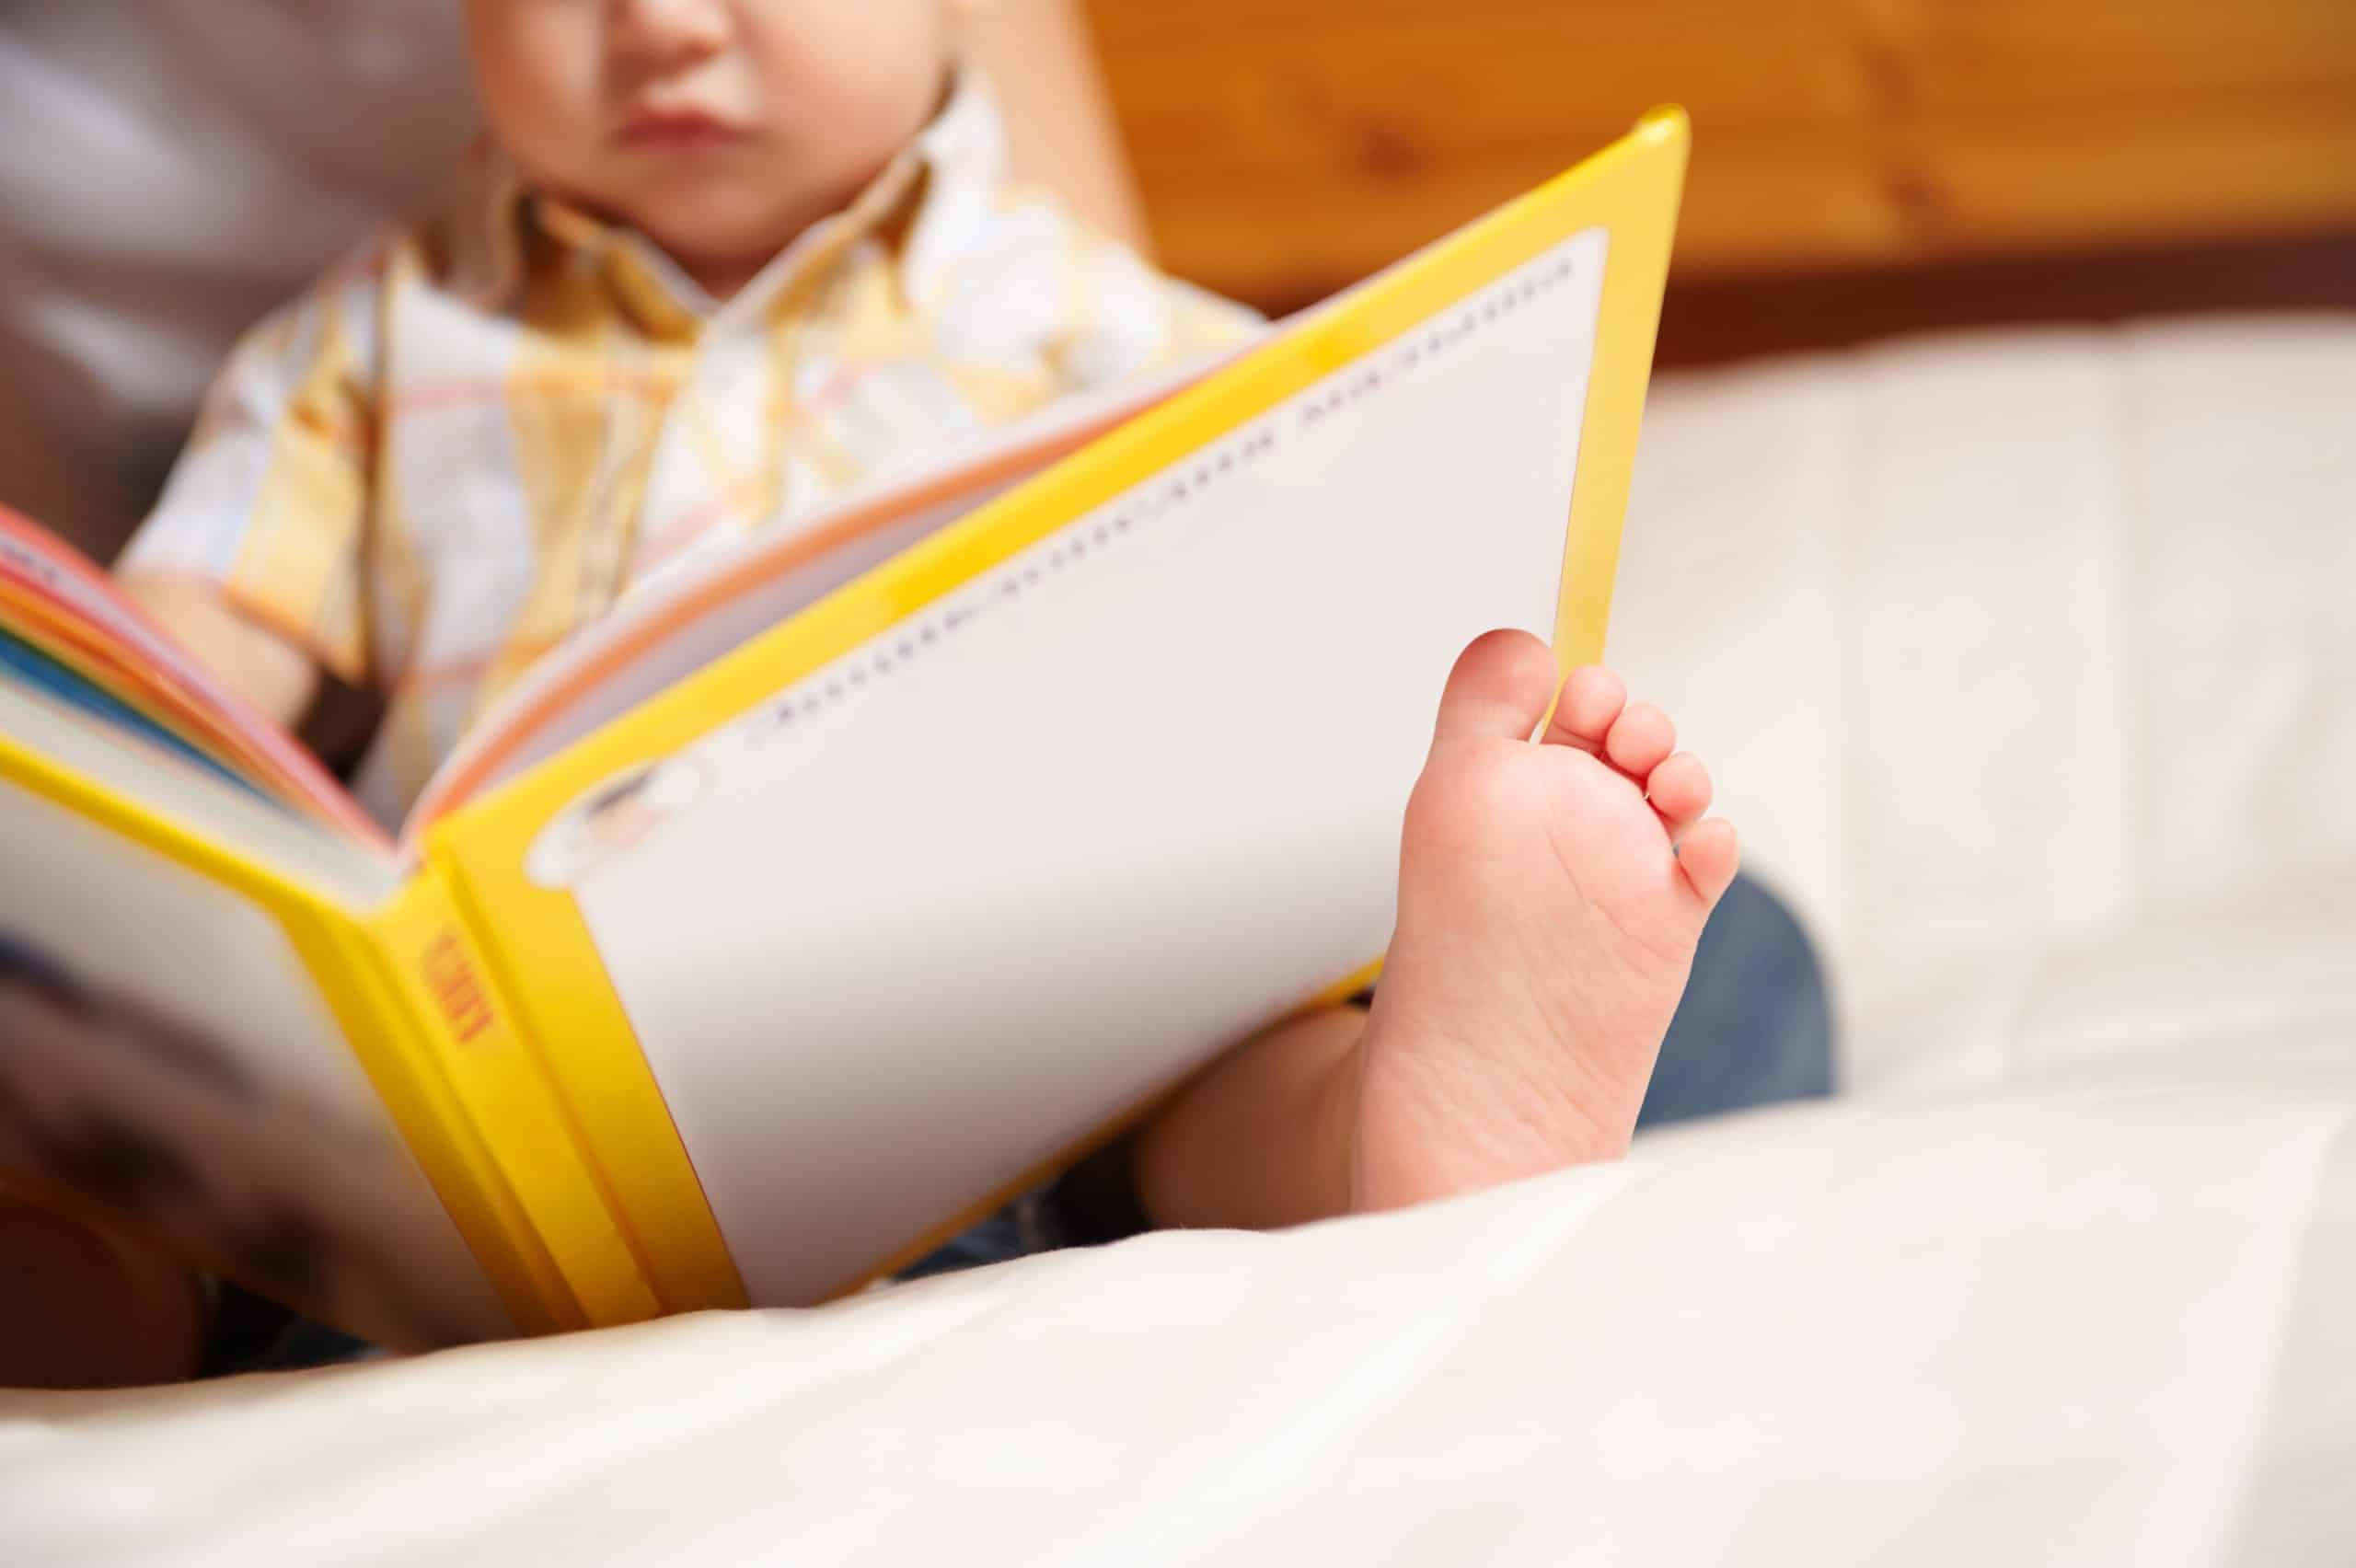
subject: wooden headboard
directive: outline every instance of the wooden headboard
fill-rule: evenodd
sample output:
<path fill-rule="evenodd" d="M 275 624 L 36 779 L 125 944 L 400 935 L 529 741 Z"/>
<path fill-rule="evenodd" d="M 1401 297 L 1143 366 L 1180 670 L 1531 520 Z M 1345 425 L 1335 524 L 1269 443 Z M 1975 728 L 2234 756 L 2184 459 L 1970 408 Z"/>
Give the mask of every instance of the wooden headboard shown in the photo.
<path fill-rule="evenodd" d="M 1835 275 L 2160 248 L 2213 258 L 2260 244 L 2356 233 L 2356 0 L 1091 0 L 1088 9 L 1162 260 L 1176 272 L 1267 307 L 1286 308 L 1330 292 L 1565 166 L 1617 133 L 1651 102 L 1681 101 L 1696 122 L 1696 149 L 1677 256 L 1680 284 L 1724 291 L 1766 276 Z"/>

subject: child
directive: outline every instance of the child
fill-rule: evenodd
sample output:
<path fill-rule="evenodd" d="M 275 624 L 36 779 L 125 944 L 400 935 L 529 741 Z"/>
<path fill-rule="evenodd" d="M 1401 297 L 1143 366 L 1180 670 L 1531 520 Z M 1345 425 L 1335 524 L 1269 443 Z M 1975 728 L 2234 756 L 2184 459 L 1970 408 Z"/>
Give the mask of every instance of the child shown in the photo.
<path fill-rule="evenodd" d="M 257 332 L 237 355 L 161 504 L 125 558 L 123 579 L 179 635 L 285 721 L 297 720 L 328 674 L 377 690 L 387 712 L 361 778 L 364 799 L 395 816 L 476 711 L 525 664 L 684 551 L 746 529 L 787 527 L 816 501 L 957 433 L 1235 338 L 1248 319 L 1085 233 L 1045 201 L 1005 188 L 990 106 L 953 63 L 954 0 L 470 0 L 474 66 L 495 142 L 441 220 L 377 246 Z M 1704 919 L 1736 870 L 1732 829 L 1702 820 L 1710 782 L 1657 709 L 1629 704 L 1616 676 L 1587 668 L 1558 687 L 1551 653 L 1529 636 L 1492 633 L 1463 653 L 1442 698 L 1434 745 L 1404 821 L 1399 927 L 1372 1014 L 1337 1009 L 1263 1036 L 1211 1070 L 1136 1142 L 1131 1174 L 1144 1211 L 1159 1224 L 1271 1226 L 1415 1202 L 1623 1150 Z"/>

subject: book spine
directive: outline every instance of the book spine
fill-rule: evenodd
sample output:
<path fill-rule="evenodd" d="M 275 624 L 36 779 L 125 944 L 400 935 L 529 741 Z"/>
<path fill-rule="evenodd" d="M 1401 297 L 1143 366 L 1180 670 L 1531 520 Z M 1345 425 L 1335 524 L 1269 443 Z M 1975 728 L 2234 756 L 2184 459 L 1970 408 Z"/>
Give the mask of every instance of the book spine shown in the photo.
<path fill-rule="evenodd" d="M 415 1026 L 426 1113 L 411 1123 L 411 1146 L 524 1332 L 537 1332 L 641 1320 L 660 1314 L 663 1306 L 621 1226 L 522 1013 L 501 985 L 481 938 L 441 870 L 429 864 L 368 924 L 369 940 L 377 966 Z"/>
<path fill-rule="evenodd" d="M 578 1185 L 547 1193 L 542 1234 L 558 1249 L 549 1223 L 564 1222 L 569 1239 L 560 1251 L 590 1323 L 600 1325 L 664 1313 L 744 1307 L 750 1302 L 684 1144 L 583 916 L 568 893 L 537 885 L 525 871 L 525 851 L 562 801 L 535 797 L 528 787 L 549 783 L 535 778 L 518 800 L 513 791 L 456 813 L 426 835 L 423 859 L 475 940 L 479 964 L 503 1008 L 502 1025 L 525 1043 L 537 1072 L 536 1096 L 527 1103 L 488 1105 L 481 1112 L 489 1143 L 521 1168 L 536 1147 L 553 1161 L 558 1154 L 540 1124 L 553 1112 L 571 1138 L 562 1154 Z M 600 1206 L 592 1220 L 582 1195 L 594 1193 Z"/>

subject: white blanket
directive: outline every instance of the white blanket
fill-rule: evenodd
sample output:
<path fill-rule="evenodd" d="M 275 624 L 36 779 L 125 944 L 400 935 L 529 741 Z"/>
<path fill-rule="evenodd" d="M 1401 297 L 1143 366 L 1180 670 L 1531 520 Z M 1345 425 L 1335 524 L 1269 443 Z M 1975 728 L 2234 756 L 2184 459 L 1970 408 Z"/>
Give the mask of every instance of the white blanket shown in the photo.
<path fill-rule="evenodd" d="M 1634 1158 L 1419 1212 L 1275 1236 L 1170 1235 L 871 1296 L 810 1314 L 721 1317 L 332 1372 L 110 1396 L 0 1396 L 0 1561 L 11 1562 L 422 1561 L 1435 1562 L 2349 1563 L 2356 1559 L 2356 320 L 2328 317 L 1933 341 L 1665 384 L 1648 431 L 1614 653 L 1710 755 L 1761 867 L 1809 913 L 1837 963 L 1855 1099 L 1649 1137 Z"/>
<path fill-rule="evenodd" d="M 1611 657 L 1671 711 L 1710 761 L 1757 866 L 1803 906 L 1829 943 L 1850 1023 L 1852 1080 L 1863 1086 L 1954 1068 L 1914 1049 L 1895 1021 L 1959 973 L 2356 855 L 2356 317 L 2197 319 L 2110 330 L 1986 333 L 1929 340 L 1669 381 L 1648 414 L 1614 617 Z"/>

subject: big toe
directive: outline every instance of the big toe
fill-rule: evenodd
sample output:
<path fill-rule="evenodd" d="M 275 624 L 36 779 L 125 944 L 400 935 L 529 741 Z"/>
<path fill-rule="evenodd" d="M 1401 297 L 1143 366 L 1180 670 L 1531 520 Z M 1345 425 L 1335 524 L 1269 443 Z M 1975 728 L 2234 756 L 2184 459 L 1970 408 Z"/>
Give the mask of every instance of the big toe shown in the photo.
<path fill-rule="evenodd" d="M 1554 657 L 1543 642 L 1525 631 L 1496 630 L 1479 637 L 1460 655 L 1444 689 L 1436 723 L 1436 742 L 1469 737 L 1498 737 L 1525 740 L 1532 733 L 1553 696 L 1557 678 Z"/>

